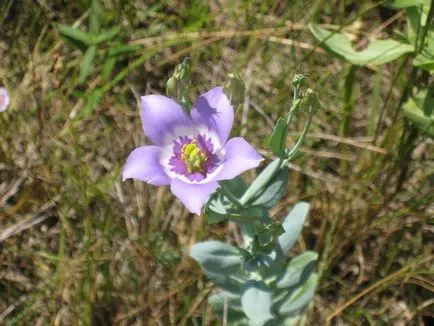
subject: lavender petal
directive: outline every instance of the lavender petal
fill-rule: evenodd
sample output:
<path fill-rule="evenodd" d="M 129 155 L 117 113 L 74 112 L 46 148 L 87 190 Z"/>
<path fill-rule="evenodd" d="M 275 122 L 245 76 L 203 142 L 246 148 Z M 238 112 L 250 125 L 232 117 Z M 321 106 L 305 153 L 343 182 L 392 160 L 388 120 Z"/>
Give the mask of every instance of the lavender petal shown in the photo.
<path fill-rule="evenodd" d="M 191 112 L 192 121 L 196 124 L 205 124 L 210 130 L 214 130 L 220 138 L 221 144 L 224 144 L 228 138 L 233 125 L 234 115 L 234 110 L 228 98 L 225 94 L 222 87 L 216 87 L 201 95 L 196 101 Z"/>
<path fill-rule="evenodd" d="M 142 103 L 142 122 L 145 133 L 155 145 L 163 145 L 171 141 L 175 137 L 174 133 L 176 127 L 191 127 L 191 120 L 187 114 L 180 105 L 173 100 L 167 97 L 159 95 L 149 95 L 141 97 Z M 167 137 L 171 135 L 173 137 Z"/>
<path fill-rule="evenodd" d="M 245 141 L 243 137 L 238 137 L 234 138 L 231 138 L 226 144 L 224 148 L 226 153 L 225 161 L 223 163 L 223 168 L 220 173 L 216 176 L 215 180 L 225 180 L 232 179 L 244 172 L 250 169 L 257 167 L 263 159 L 252 146 Z"/>
<path fill-rule="evenodd" d="M 130 178 L 146 182 L 150 184 L 159 186 L 164 185 L 170 185 L 171 179 L 166 174 L 159 160 L 161 152 L 161 148 L 156 146 L 144 146 L 135 149 L 131 152 L 123 169 L 122 175 L 123 181 Z"/>
<path fill-rule="evenodd" d="M 172 193 L 180 200 L 181 200 L 186 207 L 190 212 L 195 214 L 200 215 L 202 207 L 210 195 L 216 190 L 218 185 L 216 181 L 212 181 L 208 183 L 198 184 L 186 183 L 176 178 L 172 180 L 171 189 Z"/>

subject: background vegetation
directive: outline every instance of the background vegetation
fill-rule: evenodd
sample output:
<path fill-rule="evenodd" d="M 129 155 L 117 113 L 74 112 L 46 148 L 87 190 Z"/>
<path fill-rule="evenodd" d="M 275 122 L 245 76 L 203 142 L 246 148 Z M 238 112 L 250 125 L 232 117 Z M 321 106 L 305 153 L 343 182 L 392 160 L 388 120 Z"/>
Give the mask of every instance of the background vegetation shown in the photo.
<path fill-rule="evenodd" d="M 351 93 L 347 91 L 347 66 L 318 47 L 307 25 L 309 21 L 346 32 L 355 43 L 367 43 L 374 38 L 399 38 L 407 26 L 404 11 L 391 8 L 383 1 L 169 1 L 105 0 L 101 2 L 100 30 L 114 34 L 96 46 L 92 61 L 85 45 L 60 36 L 58 23 L 73 26 L 83 31 L 97 29 L 89 1 L 6 0 L 0 1 L 0 83 L 8 87 L 13 103 L 0 119 L 0 324 L 13 325 L 211 325 L 219 324 L 205 298 L 215 289 L 188 255 L 190 245 L 205 238 L 240 242 L 239 231 L 230 223 L 207 225 L 206 217 L 189 214 L 167 189 L 130 181 L 122 183 L 119 174 L 130 150 L 147 142 L 141 128 L 139 96 L 163 92 L 175 65 L 187 55 L 192 61 L 193 93 L 197 94 L 227 81 L 227 73 L 238 71 L 246 82 L 246 97 L 237 111 L 233 135 L 243 135 L 259 149 L 265 149 L 275 121 L 288 110 L 292 94 L 291 81 L 294 73 L 306 73 L 320 97 L 322 108 L 316 115 L 302 155 L 292 163 L 288 192 L 272 215 L 278 220 L 299 200 L 309 201 L 313 208 L 296 250 L 313 249 L 321 254 L 317 269 L 322 280 L 305 325 L 422 325 L 433 320 L 433 205 L 434 161 L 433 141 L 404 120 L 402 112 L 403 94 L 410 79 L 429 85 L 433 77 L 421 72 L 413 73 L 409 53 L 386 65 L 357 68 Z M 291 126 L 290 134 L 296 140 L 305 119 L 301 114 Z M 346 116 L 345 104 L 353 106 L 351 116 Z M 272 153 L 261 151 L 269 159 Z"/>

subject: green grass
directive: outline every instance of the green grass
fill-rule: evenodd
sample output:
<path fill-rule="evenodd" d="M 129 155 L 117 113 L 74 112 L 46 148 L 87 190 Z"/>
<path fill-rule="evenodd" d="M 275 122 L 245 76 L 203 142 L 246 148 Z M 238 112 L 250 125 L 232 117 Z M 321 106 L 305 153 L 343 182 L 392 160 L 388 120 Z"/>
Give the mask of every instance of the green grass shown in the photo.
<path fill-rule="evenodd" d="M 401 97 L 409 82 L 412 60 L 401 60 L 376 68 L 358 68 L 345 93 L 343 64 L 315 46 L 307 26 L 309 21 L 330 24 L 354 33 L 356 23 L 362 22 L 360 32 L 371 32 L 396 12 L 374 1 L 296 1 L 290 4 L 284 1 L 157 1 L 148 5 L 143 1 L 103 0 L 102 27 L 107 28 L 119 25 L 123 29 L 117 41 L 129 45 L 140 45 L 139 49 L 120 56 L 111 74 L 103 76 L 108 53 L 116 44 L 106 43 L 99 47 L 87 83 L 79 86 L 81 52 L 64 43 L 54 26 L 58 23 L 73 25 L 84 31 L 88 28 L 90 6 L 87 1 L 23 1 L 3 0 L 0 5 L 0 83 L 9 88 L 13 103 L 0 119 L 0 324 L 14 325 L 218 325 L 205 297 L 214 289 L 196 264 L 187 256 L 190 245 L 203 239 L 238 240 L 238 231 L 230 224 L 207 225 L 206 218 L 192 215 L 167 190 L 132 181 L 120 182 L 120 172 L 127 156 L 134 147 L 147 143 L 141 127 L 139 96 L 153 93 L 164 93 L 165 83 L 177 63 L 187 56 L 191 57 L 193 93 L 197 95 L 210 88 L 224 83 L 228 72 L 238 71 L 247 83 L 248 97 L 236 113 L 233 135 L 242 135 L 262 151 L 267 150 L 267 140 L 277 119 L 288 112 L 292 94 L 291 81 L 294 73 L 306 73 L 320 97 L 322 108 L 315 116 L 302 156 L 293 162 L 287 195 L 273 211 L 273 218 L 279 219 L 299 200 L 309 200 L 313 208 L 297 248 L 316 250 L 320 255 L 318 270 L 322 280 L 305 324 L 390 325 L 423 325 L 423 316 L 432 316 L 433 277 L 433 142 L 417 133 L 402 119 Z M 405 29 L 405 17 L 400 17 L 376 36 L 397 38 L 395 31 Z M 289 145 L 296 141 L 306 118 L 303 114 L 294 118 L 290 131 Z M 351 115 L 342 114 L 343 103 L 351 106 Z M 251 178 L 260 170 L 247 173 L 245 178 Z M 415 78 L 433 79 L 416 73 Z M 96 101 L 95 90 L 103 95 Z"/>

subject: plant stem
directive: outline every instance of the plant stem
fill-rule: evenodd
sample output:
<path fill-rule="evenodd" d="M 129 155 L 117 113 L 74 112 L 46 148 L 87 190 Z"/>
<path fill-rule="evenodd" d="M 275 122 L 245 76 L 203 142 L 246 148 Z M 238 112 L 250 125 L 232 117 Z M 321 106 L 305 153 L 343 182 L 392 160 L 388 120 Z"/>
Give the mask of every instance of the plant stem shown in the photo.
<path fill-rule="evenodd" d="M 243 206 L 238 199 L 224 183 L 220 183 L 219 186 L 225 196 L 238 208 L 243 208 Z"/>

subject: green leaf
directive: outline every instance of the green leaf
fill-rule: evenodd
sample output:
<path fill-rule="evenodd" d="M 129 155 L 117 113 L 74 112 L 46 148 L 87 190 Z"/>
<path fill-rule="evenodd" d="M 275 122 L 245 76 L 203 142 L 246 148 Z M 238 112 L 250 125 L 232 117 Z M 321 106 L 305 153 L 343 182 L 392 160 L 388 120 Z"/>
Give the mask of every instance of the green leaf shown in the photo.
<path fill-rule="evenodd" d="M 302 282 L 308 278 L 312 272 L 314 264 L 318 258 L 318 254 L 314 252 L 308 251 L 292 259 L 289 263 L 283 275 L 280 276 L 276 283 L 276 287 L 280 289 L 287 288 L 294 286 Z"/>
<path fill-rule="evenodd" d="M 289 173 L 288 167 L 282 167 L 277 173 L 271 180 L 254 198 L 250 203 L 251 206 L 256 207 L 260 207 L 269 209 L 276 205 L 278 201 L 282 198 L 287 189 Z"/>
<path fill-rule="evenodd" d="M 310 24 L 309 27 L 315 38 L 321 42 L 321 46 L 328 50 L 333 55 L 341 59 L 346 60 L 356 65 L 368 65 L 366 64 L 376 65 L 383 64 L 394 60 L 406 53 L 413 52 L 415 48 L 411 45 L 402 43 L 390 39 L 386 40 L 372 40 L 367 48 L 361 51 L 357 51 L 352 48 L 351 41 L 346 35 L 329 31 L 322 28 L 317 25 Z"/>
<path fill-rule="evenodd" d="M 415 6 L 423 5 L 424 1 L 425 0 L 392 0 L 388 3 L 392 6 L 396 8 L 405 8 Z"/>
<path fill-rule="evenodd" d="M 294 207 L 285 219 L 282 225 L 286 232 L 278 238 L 278 242 L 284 254 L 288 253 L 289 251 L 295 243 L 298 237 L 301 232 L 306 218 L 308 214 L 310 205 L 306 202 L 298 202 Z"/>
<path fill-rule="evenodd" d="M 97 35 L 93 38 L 94 43 L 97 44 L 98 44 L 111 40 L 118 35 L 121 30 L 121 28 L 120 26 L 116 26 L 108 30 L 102 32 Z"/>
<path fill-rule="evenodd" d="M 417 95 L 409 99 L 404 105 L 404 116 L 410 121 L 424 134 L 426 134 L 432 138 L 434 138 L 434 98 L 433 93 L 425 89 L 420 91 Z"/>
<path fill-rule="evenodd" d="M 257 325 L 262 325 L 275 317 L 273 314 L 271 309 L 273 301 L 271 292 L 259 284 L 253 282 L 244 292 L 241 298 L 241 302 L 243 310 L 249 319 Z"/>
<path fill-rule="evenodd" d="M 91 6 L 90 21 L 90 33 L 94 35 L 99 33 L 100 29 L 100 21 L 101 11 L 100 0 L 92 0 Z"/>
<path fill-rule="evenodd" d="M 117 58 L 113 56 L 114 57 L 108 57 L 105 62 L 102 69 L 102 75 L 104 79 L 104 80 L 108 80 L 116 64 L 117 60 Z"/>
<path fill-rule="evenodd" d="M 279 171 L 282 163 L 281 159 L 277 159 L 270 163 L 258 176 L 252 183 L 241 198 L 240 201 L 242 205 L 244 205 L 253 199 L 257 194 L 263 190 L 266 186 Z"/>
<path fill-rule="evenodd" d="M 195 244 L 190 251 L 190 256 L 198 262 L 204 270 L 214 273 L 229 273 L 238 271 L 241 265 L 243 256 L 239 249 L 228 244 L 217 241 L 208 241 L 206 242 L 200 242 Z"/>
<path fill-rule="evenodd" d="M 56 27 L 60 34 L 60 36 L 65 38 L 69 40 L 71 39 L 77 41 L 78 41 L 86 45 L 86 46 L 90 46 L 92 44 L 90 35 L 78 29 L 71 27 L 67 25 L 60 24 L 56 24 Z"/>
<path fill-rule="evenodd" d="M 430 33 L 429 31 L 426 41 L 426 44 L 422 49 L 420 53 L 416 56 L 413 62 L 414 66 L 415 66 L 428 71 L 434 71 L 434 32 Z"/>
<path fill-rule="evenodd" d="M 216 314 L 222 319 L 225 313 L 224 311 L 225 307 L 225 302 L 226 300 L 227 312 L 227 321 L 231 323 L 238 323 L 244 321 L 248 321 L 242 309 L 241 305 L 240 296 L 229 293 L 224 291 L 219 292 L 209 297 L 208 302 L 212 307 Z"/>
<path fill-rule="evenodd" d="M 314 272 L 309 278 L 303 285 L 291 292 L 278 309 L 279 315 L 282 316 L 287 316 L 299 313 L 312 299 L 314 295 L 317 284 L 318 278 Z"/>
<path fill-rule="evenodd" d="M 261 217 L 267 216 L 269 210 L 258 207 L 245 206 L 241 209 L 236 208 L 221 190 L 213 194 L 208 200 L 205 206 L 205 214 L 210 224 L 219 222 L 228 219 L 240 223 L 251 222 Z M 222 181 L 221 183 L 225 185 L 232 193 L 236 198 L 240 198 L 248 187 L 240 176 L 231 180 Z"/>
<path fill-rule="evenodd" d="M 206 274 L 217 286 L 231 293 L 241 293 L 246 280 L 241 268 L 244 257 L 242 250 L 225 243 L 217 241 L 209 241 L 205 242 L 196 243 L 192 248 L 190 252 L 190 256 L 199 263 Z"/>
<path fill-rule="evenodd" d="M 84 55 L 80 70 L 79 83 L 82 84 L 86 81 L 91 72 L 92 68 L 92 66 L 96 53 L 97 49 L 95 45 L 91 45 L 87 50 Z"/>
<path fill-rule="evenodd" d="M 288 131 L 287 126 L 286 120 L 282 118 L 279 118 L 276 125 L 272 135 L 271 136 L 269 142 L 269 146 L 273 152 L 275 154 L 280 156 L 285 149 L 286 147 L 286 140 Z"/>
<path fill-rule="evenodd" d="M 97 88 L 92 91 L 89 96 L 88 96 L 86 105 L 81 115 L 83 117 L 87 117 L 91 115 L 95 110 L 98 106 L 103 95 L 101 89 Z"/>
<path fill-rule="evenodd" d="M 115 46 L 109 49 L 108 55 L 111 56 L 118 56 L 133 53 L 138 51 L 142 49 L 143 47 L 140 45 L 117 45 L 119 46 Z"/>

